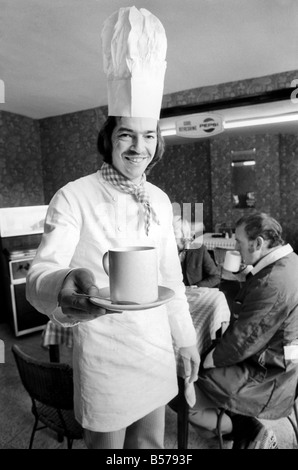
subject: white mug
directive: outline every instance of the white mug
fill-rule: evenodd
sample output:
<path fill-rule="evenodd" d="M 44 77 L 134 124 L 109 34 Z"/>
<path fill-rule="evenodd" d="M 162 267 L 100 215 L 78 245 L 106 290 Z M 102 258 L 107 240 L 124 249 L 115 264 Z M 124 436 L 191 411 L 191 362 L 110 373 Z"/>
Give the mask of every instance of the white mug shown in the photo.
<path fill-rule="evenodd" d="M 152 303 L 158 300 L 158 273 L 157 250 L 155 247 L 140 246 L 131 246 L 112 249 L 105 253 L 102 260 L 104 269 L 109 276 L 110 296 L 112 302 L 126 304 L 139 303 L 141 304 Z"/>
<path fill-rule="evenodd" d="M 233 250 L 228 250 L 226 253 L 224 262 L 223 267 L 226 270 L 232 272 L 238 272 L 240 268 L 241 262 L 241 255 L 239 251 Z"/>

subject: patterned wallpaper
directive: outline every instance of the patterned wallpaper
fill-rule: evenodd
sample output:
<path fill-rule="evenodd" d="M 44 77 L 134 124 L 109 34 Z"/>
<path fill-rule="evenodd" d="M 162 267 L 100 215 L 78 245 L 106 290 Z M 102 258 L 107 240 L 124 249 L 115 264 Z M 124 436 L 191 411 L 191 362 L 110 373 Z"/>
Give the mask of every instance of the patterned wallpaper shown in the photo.
<path fill-rule="evenodd" d="M 298 250 L 297 194 L 298 152 L 298 130 L 296 135 L 261 135 L 247 134 L 240 137 L 228 137 L 222 134 L 210 139 L 202 139 L 195 144 L 168 146 L 162 161 L 148 176 L 148 180 L 158 185 L 168 193 L 172 202 L 193 204 L 197 202 L 204 204 L 204 222 L 207 230 L 213 230 L 216 224 L 223 221 L 229 224 L 234 224 L 236 219 L 244 212 L 251 209 L 233 209 L 231 202 L 231 177 L 230 154 L 231 150 L 256 148 L 256 177 L 257 209 L 266 210 L 282 221 L 286 237 Z M 97 133 L 107 114 L 107 107 L 103 107 L 35 121 L 28 118 L 0 111 L 0 207 L 39 204 L 47 204 L 57 189 L 69 181 L 85 175 L 96 170 L 102 164 L 96 148 Z M 291 71 L 280 74 L 182 91 L 163 96 L 163 107 L 200 103 L 226 98 L 254 94 L 290 86 L 292 80 L 298 77 L 298 71 Z"/>
<path fill-rule="evenodd" d="M 281 135 L 279 144 L 280 160 L 280 221 L 284 229 L 284 235 L 286 240 L 298 251 L 298 131 L 296 135 Z"/>
<path fill-rule="evenodd" d="M 161 162 L 152 169 L 147 180 L 157 185 L 167 193 L 172 203 L 178 203 L 182 211 L 184 204 L 190 204 L 193 220 L 195 219 L 195 203 L 203 203 L 203 217 L 206 230 L 212 230 L 212 211 L 211 188 L 210 155 L 210 142 L 206 139 L 199 142 L 186 145 L 182 145 L 168 146 Z M 189 206 L 184 206 L 187 211 Z"/>
<path fill-rule="evenodd" d="M 68 182 L 96 171 L 101 165 L 102 160 L 97 150 L 97 138 L 98 132 L 105 119 L 107 111 L 105 107 L 48 118 L 40 120 L 40 127 L 44 185 L 45 203 L 48 204 L 53 195 L 57 190 Z"/>
<path fill-rule="evenodd" d="M 8 207 L 38 205 L 44 204 L 44 197 L 39 127 L 39 123 L 29 118 L 11 113 L 0 111 L 0 207 Z"/>

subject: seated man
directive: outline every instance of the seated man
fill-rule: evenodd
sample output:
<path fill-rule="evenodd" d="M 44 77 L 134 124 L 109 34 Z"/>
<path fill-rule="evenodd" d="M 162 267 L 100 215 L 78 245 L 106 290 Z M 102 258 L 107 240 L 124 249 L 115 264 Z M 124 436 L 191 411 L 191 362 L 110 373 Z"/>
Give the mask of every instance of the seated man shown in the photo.
<path fill-rule="evenodd" d="M 288 416 L 294 403 L 298 377 L 298 291 L 297 287 L 298 269 L 298 257 L 289 244 L 284 244 L 281 226 L 276 220 L 264 213 L 253 213 L 240 219 L 236 224 L 236 248 L 240 251 L 243 263 L 253 266 L 235 300 L 229 327 L 213 349 L 204 359 L 196 386 L 197 401 L 189 416 L 190 422 L 199 428 L 215 432 L 219 410 L 225 410 L 223 417 L 223 433 L 232 433 L 235 448 L 277 448 L 276 438 L 273 431 L 264 427 L 257 418 L 273 420 Z"/>
<path fill-rule="evenodd" d="M 195 285 L 199 287 L 215 287 L 219 285 L 220 281 L 220 273 L 219 269 L 213 260 L 207 249 L 202 243 L 201 247 L 197 245 L 193 246 L 192 242 L 195 235 L 191 237 L 191 229 L 189 224 L 187 221 L 180 218 L 174 218 L 174 227 L 177 245 L 183 273 L 183 281 L 186 286 Z"/>

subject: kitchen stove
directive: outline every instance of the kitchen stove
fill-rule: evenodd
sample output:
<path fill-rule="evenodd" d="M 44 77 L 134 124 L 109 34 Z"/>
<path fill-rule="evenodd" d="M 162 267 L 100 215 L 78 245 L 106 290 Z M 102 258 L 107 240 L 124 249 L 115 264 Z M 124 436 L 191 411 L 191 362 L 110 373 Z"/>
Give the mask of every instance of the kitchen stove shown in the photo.
<path fill-rule="evenodd" d="M 49 318 L 42 314 L 32 307 L 27 300 L 25 295 L 26 287 L 26 278 L 28 271 L 36 253 L 37 248 L 41 240 L 43 229 L 43 224 L 47 208 L 47 206 L 27 206 L 25 207 L 0 209 L 0 299 L 1 305 L 0 322 L 4 321 L 10 324 L 16 336 L 20 336 L 43 329 Z"/>

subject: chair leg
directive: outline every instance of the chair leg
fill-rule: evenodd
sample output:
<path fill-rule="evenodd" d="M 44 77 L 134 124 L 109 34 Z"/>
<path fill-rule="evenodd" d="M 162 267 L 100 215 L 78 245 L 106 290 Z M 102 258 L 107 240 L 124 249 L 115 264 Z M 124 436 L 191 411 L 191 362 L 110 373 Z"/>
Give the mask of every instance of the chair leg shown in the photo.
<path fill-rule="evenodd" d="M 295 434 L 296 442 L 298 445 L 298 406 L 296 400 L 294 404 L 294 410 L 293 408 L 295 419 L 290 416 L 287 417 L 287 418 L 292 426 L 293 429 Z"/>
<path fill-rule="evenodd" d="M 73 440 L 68 437 L 67 438 L 67 444 L 69 451 L 71 448 L 72 450 Z"/>
<path fill-rule="evenodd" d="M 295 418 L 292 418 L 292 416 L 288 416 L 287 418 L 292 426 L 292 427 L 294 431 L 297 444 L 298 444 L 298 415 L 297 404 L 295 401 L 294 406 L 294 410 L 293 408 Z"/>
<path fill-rule="evenodd" d="M 297 426 L 298 428 L 298 406 L 297 401 L 295 401 L 294 406 L 294 412 Z"/>
<path fill-rule="evenodd" d="M 33 443 L 34 438 L 36 430 L 37 430 L 38 420 L 37 416 L 36 418 L 35 416 L 35 421 L 31 435 L 30 439 L 29 448 L 30 449 L 32 449 Z"/>
<path fill-rule="evenodd" d="M 219 416 L 218 414 L 217 425 L 217 430 L 219 442 L 219 445 L 220 449 L 223 449 L 223 441 L 221 429 L 221 424 L 223 416 L 225 412 L 225 411 L 223 408 L 220 412 Z"/>
<path fill-rule="evenodd" d="M 292 417 L 288 416 L 287 418 L 292 426 L 293 429 L 295 434 L 296 440 L 297 444 L 298 442 L 298 434 L 297 425 L 294 421 Z"/>
<path fill-rule="evenodd" d="M 60 361 L 60 350 L 59 345 L 55 345 L 57 344 L 53 345 L 49 345 L 49 352 L 50 362 L 55 362 L 59 363 Z"/>

